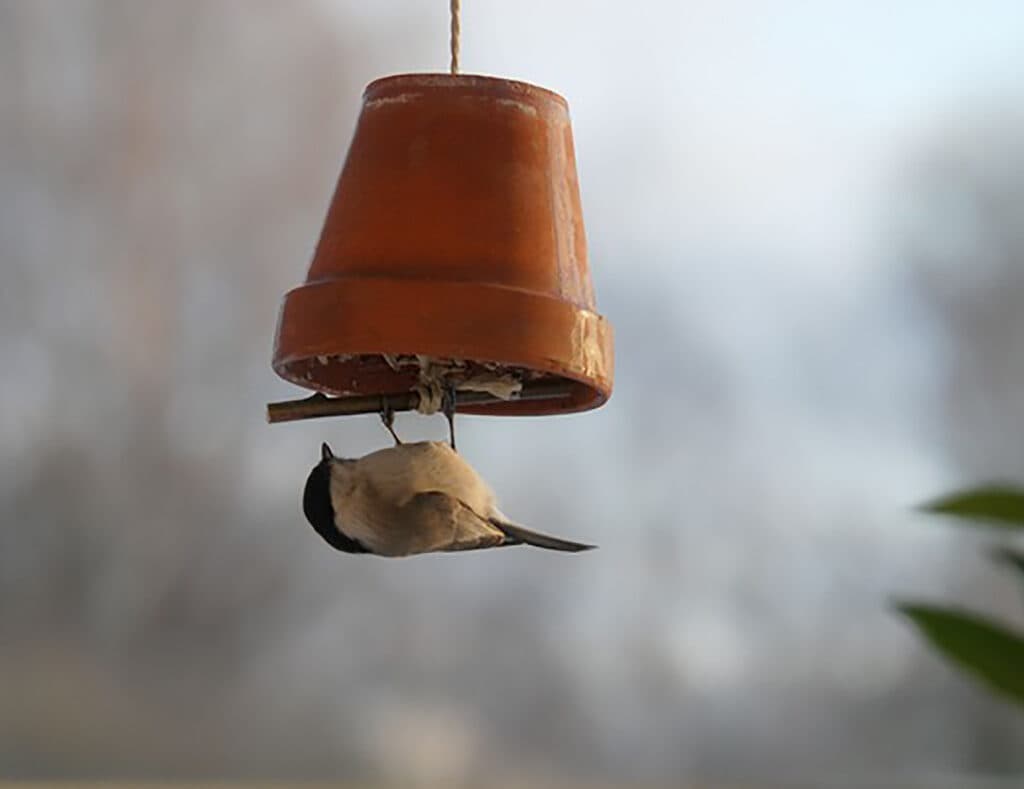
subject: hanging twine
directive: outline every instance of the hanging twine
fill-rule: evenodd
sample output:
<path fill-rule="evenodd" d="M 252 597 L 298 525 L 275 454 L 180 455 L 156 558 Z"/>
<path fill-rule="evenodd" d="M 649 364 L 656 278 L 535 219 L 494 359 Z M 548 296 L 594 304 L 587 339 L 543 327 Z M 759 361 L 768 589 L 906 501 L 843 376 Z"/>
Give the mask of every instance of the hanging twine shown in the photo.
<path fill-rule="evenodd" d="M 417 383 L 413 389 L 419 396 L 419 401 L 415 410 L 424 415 L 431 415 L 440 412 L 444 406 L 444 391 L 441 385 L 435 381 Z"/>
<path fill-rule="evenodd" d="M 450 51 L 451 53 L 450 72 L 453 76 L 459 74 L 460 38 L 461 31 L 460 22 L 460 0 L 450 0 Z"/>

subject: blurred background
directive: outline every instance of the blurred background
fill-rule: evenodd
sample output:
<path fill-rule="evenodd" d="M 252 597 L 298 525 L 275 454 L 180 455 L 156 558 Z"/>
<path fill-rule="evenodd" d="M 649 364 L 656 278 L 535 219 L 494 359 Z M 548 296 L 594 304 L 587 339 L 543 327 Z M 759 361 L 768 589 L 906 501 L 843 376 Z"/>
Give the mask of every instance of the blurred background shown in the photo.
<path fill-rule="evenodd" d="M 303 521 L 300 492 L 323 439 L 352 456 L 390 443 L 374 416 L 267 426 L 264 403 L 302 394 L 270 371 L 272 337 L 282 294 L 303 280 L 367 82 L 386 73 L 447 70 L 447 2 L 0 0 L 0 776 L 9 778 L 336 779 L 368 786 L 964 786 L 969 776 L 1015 783 L 1024 769 L 1024 721 L 935 658 L 888 606 L 893 595 L 971 604 L 1020 623 L 1020 587 L 990 571 L 980 555 L 986 541 L 915 514 L 912 506 L 955 485 L 1024 476 L 1024 9 L 1018 2 L 497 2 L 463 3 L 463 70 L 528 80 L 563 93 L 571 106 L 597 302 L 616 327 L 617 385 L 608 406 L 584 415 L 543 419 L 460 418 L 460 449 L 493 483 L 508 514 L 536 528 L 599 543 L 602 550 L 577 558 L 525 550 L 387 561 L 336 554 Z M 444 437 L 443 418 L 399 415 L 404 437 Z"/>

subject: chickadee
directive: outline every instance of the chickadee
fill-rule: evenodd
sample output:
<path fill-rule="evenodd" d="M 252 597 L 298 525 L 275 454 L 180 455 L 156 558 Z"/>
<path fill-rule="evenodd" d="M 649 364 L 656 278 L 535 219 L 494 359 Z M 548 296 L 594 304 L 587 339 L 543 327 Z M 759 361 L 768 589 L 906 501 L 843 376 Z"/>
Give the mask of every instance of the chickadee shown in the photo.
<path fill-rule="evenodd" d="M 306 518 L 321 537 L 338 551 L 395 557 L 441 551 L 457 551 L 525 544 L 553 550 L 576 552 L 596 547 L 533 532 L 510 522 L 497 508 L 494 494 L 482 477 L 446 443 L 428 441 L 396 445 L 356 459 L 337 458 L 326 443 L 322 444 L 321 459 L 309 475 L 304 489 L 303 508 Z"/>

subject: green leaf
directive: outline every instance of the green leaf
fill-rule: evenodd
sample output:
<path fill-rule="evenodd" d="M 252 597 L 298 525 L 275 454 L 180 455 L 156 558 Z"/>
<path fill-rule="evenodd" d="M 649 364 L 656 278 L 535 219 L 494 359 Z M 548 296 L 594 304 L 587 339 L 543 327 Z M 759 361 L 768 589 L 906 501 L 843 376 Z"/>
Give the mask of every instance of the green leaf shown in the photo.
<path fill-rule="evenodd" d="M 1024 529 L 1024 489 L 1006 485 L 991 485 L 950 494 L 920 507 L 927 512 L 948 515 L 975 521 L 985 521 L 989 524 L 1006 528 Z"/>
<path fill-rule="evenodd" d="M 910 618 L 922 633 L 947 659 L 965 669 L 976 678 L 1020 704 L 1024 704 L 1024 638 L 994 622 L 969 612 L 915 603 L 897 603 L 896 608 Z"/>
<path fill-rule="evenodd" d="M 1000 546 L 993 549 L 991 553 L 995 561 L 1013 566 L 1024 576 L 1024 552 L 1005 546 Z"/>

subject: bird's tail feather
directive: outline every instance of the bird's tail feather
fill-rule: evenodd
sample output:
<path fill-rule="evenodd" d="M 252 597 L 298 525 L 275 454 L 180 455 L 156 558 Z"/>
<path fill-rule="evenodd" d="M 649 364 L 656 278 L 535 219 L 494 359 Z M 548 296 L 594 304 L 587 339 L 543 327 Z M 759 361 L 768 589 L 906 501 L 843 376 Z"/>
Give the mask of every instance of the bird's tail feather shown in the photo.
<path fill-rule="evenodd" d="M 598 546 L 574 542 L 536 532 L 500 519 L 491 519 L 491 523 L 505 534 L 508 539 L 504 544 L 525 544 L 546 549 L 570 552 L 578 552 L 592 549 Z"/>

